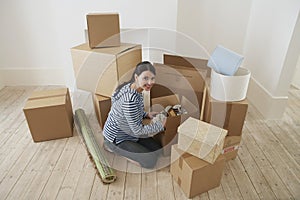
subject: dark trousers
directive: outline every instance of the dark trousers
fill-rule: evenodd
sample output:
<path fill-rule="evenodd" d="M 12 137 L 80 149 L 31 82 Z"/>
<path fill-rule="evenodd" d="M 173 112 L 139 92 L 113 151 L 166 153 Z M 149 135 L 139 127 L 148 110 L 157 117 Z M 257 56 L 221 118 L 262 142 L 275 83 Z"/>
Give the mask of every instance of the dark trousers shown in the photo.
<path fill-rule="evenodd" d="M 126 157 L 139 163 L 142 167 L 147 168 L 154 168 L 156 164 L 158 158 L 162 153 L 162 146 L 158 143 L 151 137 L 147 138 L 140 138 L 137 142 L 133 141 L 124 141 L 118 144 L 112 143 L 105 139 L 104 141 L 104 145 L 105 145 L 111 149 L 111 150 L 119 155 Z"/>

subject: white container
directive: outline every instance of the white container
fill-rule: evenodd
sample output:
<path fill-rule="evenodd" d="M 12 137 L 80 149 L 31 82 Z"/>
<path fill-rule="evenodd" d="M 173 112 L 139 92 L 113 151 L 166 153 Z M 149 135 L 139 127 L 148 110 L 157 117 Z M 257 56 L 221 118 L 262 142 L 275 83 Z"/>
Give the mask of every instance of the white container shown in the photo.
<path fill-rule="evenodd" d="M 211 97 L 217 100 L 222 101 L 240 101 L 245 99 L 246 97 L 247 92 L 251 73 L 248 69 L 244 68 L 238 68 L 237 72 L 232 76 L 229 76 L 218 73 L 212 69 L 211 72 L 211 87 L 210 85 L 211 90 L 210 93 Z"/>

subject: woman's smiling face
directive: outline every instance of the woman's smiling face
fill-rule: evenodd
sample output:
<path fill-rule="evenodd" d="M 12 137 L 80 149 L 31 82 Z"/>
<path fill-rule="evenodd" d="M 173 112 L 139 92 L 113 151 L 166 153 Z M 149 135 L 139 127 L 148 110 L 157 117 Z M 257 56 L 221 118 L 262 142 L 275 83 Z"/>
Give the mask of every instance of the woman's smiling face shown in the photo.
<path fill-rule="evenodd" d="M 137 86 L 146 91 L 150 91 L 150 90 L 154 84 L 155 82 L 155 75 L 150 71 L 146 71 L 142 72 L 139 76 L 135 75 L 136 77 L 135 76 Z"/>

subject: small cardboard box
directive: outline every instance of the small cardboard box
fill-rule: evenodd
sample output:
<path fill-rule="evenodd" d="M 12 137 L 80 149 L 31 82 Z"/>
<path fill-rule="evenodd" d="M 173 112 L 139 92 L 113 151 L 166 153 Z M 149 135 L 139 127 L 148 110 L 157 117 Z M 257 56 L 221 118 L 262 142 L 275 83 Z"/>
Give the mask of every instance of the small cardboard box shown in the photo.
<path fill-rule="evenodd" d="M 103 129 L 104 125 L 109 113 L 111 106 L 111 99 L 112 98 L 103 96 L 95 94 L 94 95 L 94 105 L 97 118 L 101 128 Z"/>
<path fill-rule="evenodd" d="M 228 161 L 236 158 L 238 153 L 238 149 L 240 145 L 241 140 L 241 136 L 226 136 L 225 139 L 223 148 L 222 153 L 226 158 L 226 161 Z"/>
<path fill-rule="evenodd" d="M 120 31 L 119 18 L 119 14 L 117 13 L 91 13 L 86 16 L 87 21 L 88 35 L 89 44 L 90 48 L 103 47 L 120 46 Z"/>
<path fill-rule="evenodd" d="M 228 102 L 220 101 L 213 99 L 210 95 L 210 91 L 208 86 L 206 92 L 206 95 L 205 104 L 203 112 L 204 117 L 203 119 L 204 121 L 214 125 L 225 129 L 228 130 L 228 136 L 241 136 L 243 127 L 247 112 L 248 107 L 248 103 L 247 99 L 240 101 L 232 102 Z"/>
<path fill-rule="evenodd" d="M 184 151 L 185 151 L 212 164 L 213 164 L 222 151 L 225 138 L 227 134 L 227 130 L 220 128 L 210 124 L 191 117 L 190 116 L 187 120 L 178 127 L 178 147 Z"/>
<path fill-rule="evenodd" d="M 73 114 L 70 96 L 67 88 L 60 89 L 40 91 L 36 91 L 31 94 L 26 103 L 23 109 L 30 131 L 34 142 L 38 142 L 56 139 L 70 137 L 73 135 Z"/>
<path fill-rule="evenodd" d="M 170 172 L 175 180 L 179 185 L 188 198 L 191 198 L 195 196 L 208 191 L 219 186 L 222 178 L 223 172 L 225 165 L 225 159 L 223 155 L 220 155 L 216 160 L 214 164 L 209 163 L 183 151 L 178 148 L 176 144 L 172 146 Z"/>
<path fill-rule="evenodd" d="M 77 88 L 88 91 L 104 96 L 111 97 L 111 96 L 115 89 L 119 84 L 129 80 L 137 64 L 141 62 L 142 58 L 141 45 L 133 44 L 127 44 L 123 43 L 118 47 L 91 49 L 86 43 L 75 47 L 71 48 L 71 52 L 73 64 L 74 71 L 76 80 Z"/>

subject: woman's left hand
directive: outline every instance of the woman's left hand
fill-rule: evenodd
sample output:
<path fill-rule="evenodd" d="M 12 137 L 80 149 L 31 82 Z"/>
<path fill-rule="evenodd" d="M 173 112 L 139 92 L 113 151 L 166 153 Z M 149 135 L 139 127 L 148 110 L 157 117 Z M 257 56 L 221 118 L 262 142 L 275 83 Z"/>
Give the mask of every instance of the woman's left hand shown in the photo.
<path fill-rule="evenodd" d="M 152 119 L 154 118 L 152 117 L 154 117 L 160 112 L 150 112 L 147 114 L 147 118 Z"/>

